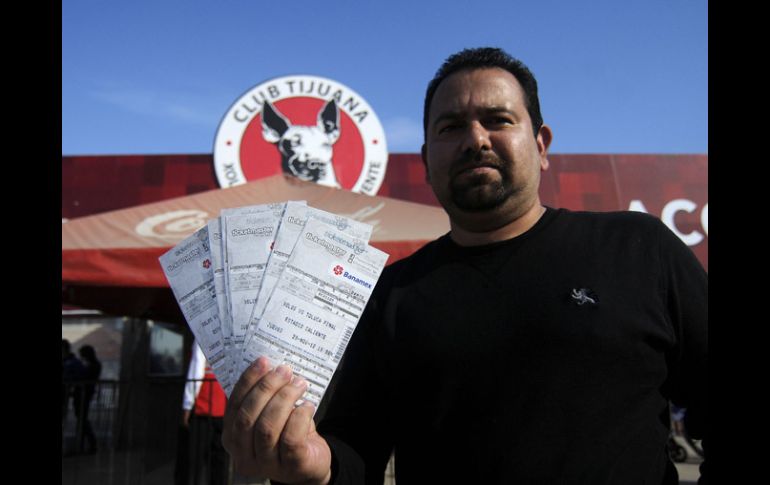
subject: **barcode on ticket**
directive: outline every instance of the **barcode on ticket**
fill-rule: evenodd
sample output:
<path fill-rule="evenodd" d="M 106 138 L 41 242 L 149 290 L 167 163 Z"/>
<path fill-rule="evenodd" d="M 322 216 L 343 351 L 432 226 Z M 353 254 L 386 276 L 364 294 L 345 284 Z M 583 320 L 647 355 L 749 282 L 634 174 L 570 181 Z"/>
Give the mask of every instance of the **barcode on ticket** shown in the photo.
<path fill-rule="evenodd" d="M 339 363 L 342 357 L 350 339 L 354 331 L 354 328 L 348 326 L 345 330 L 344 335 L 341 337 L 337 352 L 333 359 L 336 365 Z"/>

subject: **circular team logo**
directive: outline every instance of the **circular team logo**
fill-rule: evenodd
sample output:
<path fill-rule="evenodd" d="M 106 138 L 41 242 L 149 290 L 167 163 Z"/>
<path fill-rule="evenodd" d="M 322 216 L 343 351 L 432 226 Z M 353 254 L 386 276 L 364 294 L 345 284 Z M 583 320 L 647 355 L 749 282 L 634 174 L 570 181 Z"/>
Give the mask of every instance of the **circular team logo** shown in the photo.
<path fill-rule="evenodd" d="M 375 196 L 381 185 L 386 171 L 388 155 L 384 131 L 376 114 L 365 100 L 353 90 L 336 81 L 318 76 L 296 75 L 271 79 L 249 90 L 230 107 L 219 125 L 214 144 L 214 161 L 216 176 L 221 187 L 229 187 L 276 174 L 284 173 L 304 180 Z"/>

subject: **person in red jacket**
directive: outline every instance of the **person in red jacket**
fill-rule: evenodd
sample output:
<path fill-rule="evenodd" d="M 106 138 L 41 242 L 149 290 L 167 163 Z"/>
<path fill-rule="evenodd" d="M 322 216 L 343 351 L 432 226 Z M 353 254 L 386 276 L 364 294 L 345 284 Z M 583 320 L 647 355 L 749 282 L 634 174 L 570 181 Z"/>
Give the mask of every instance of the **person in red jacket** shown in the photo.
<path fill-rule="evenodd" d="M 204 482 L 214 485 L 224 485 L 229 483 L 229 456 L 222 444 L 223 419 L 226 403 L 225 393 L 215 377 L 198 344 L 194 341 L 193 352 L 188 371 L 183 400 L 183 412 L 178 450 L 178 456 L 175 473 L 175 483 L 179 485 L 199 482 L 204 477 Z"/>

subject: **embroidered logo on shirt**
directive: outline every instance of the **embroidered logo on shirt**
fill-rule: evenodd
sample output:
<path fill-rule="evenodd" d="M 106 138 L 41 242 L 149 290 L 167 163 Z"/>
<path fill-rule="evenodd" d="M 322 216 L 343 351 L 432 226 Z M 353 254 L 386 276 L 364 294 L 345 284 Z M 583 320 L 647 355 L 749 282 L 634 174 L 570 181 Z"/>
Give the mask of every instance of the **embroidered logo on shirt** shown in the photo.
<path fill-rule="evenodd" d="M 582 305 L 588 303 L 595 305 L 599 304 L 598 303 L 598 297 L 590 289 L 586 288 L 576 288 L 572 290 L 571 297 L 578 305 Z"/>

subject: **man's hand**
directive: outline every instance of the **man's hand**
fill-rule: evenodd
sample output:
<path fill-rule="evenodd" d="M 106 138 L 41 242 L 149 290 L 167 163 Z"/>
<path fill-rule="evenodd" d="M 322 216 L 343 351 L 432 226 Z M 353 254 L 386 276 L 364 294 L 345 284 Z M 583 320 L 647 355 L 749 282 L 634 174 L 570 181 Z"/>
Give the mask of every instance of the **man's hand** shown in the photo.
<path fill-rule="evenodd" d="M 228 400 L 224 418 L 223 445 L 232 457 L 236 471 L 244 476 L 266 478 L 292 484 L 327 484 L 331 476 L 331 452 L 327 443 L 316 431 L 313 419 L 314 406 L 308 402 L 295 408 L 295 403 L 307 389 L 307 383 L 300 376 L 293 376 L 289 367 L 283 365 L 271 370 L 267 358 L 261 357 L 244 372 L 235 386 Z"/>

